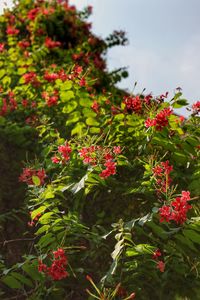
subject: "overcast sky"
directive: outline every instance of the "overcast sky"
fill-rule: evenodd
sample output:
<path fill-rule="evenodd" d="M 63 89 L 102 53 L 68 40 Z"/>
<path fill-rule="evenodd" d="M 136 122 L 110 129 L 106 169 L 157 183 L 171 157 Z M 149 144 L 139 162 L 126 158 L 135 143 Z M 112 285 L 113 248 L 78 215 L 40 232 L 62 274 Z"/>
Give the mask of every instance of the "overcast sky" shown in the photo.
<path fill-rule="evenodd" d="M 129 66 L 129 78 L 123 81 L 119 86 L 132 90 L 135 81 L 139 82 L 135 92 L 141 92 L 145 87 L 147 92 L 151 92 L 155 95 L 168 91 L 172 93 L 176 87 L 182 87 L 184 96 L 192 103 L 200 99 L 200 19 L 199 15 L 200 11 L 200 0 L 113 0 L 71 0 L 70 3 L 75 5 L 79 8 L 89 5 L 93 5 L 93 14 L 90 18 L 93 24 L 93 32 L 100 36 L 104 37 L 108 36 L 111 31 L 121 29 L 126 31 L 129 39 L 129 45 L 125 47 L 117 47 L 109 51 L 108 56 L 108 63 L 109 69 L 125 66 Z M 5 0 L 10 6 L 11 0 Z M 0 8 L 2 9 L 3 4 L 0 4 Z"/>

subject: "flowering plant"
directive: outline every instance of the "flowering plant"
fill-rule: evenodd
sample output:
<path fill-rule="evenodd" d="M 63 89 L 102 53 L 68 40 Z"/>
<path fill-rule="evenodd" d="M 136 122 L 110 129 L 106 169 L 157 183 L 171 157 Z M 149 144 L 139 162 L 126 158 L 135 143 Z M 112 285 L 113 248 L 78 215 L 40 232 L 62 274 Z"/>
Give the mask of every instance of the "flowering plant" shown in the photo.
<path fill-rule="evenodd" d="M 178 115 L 176 109 L 188 105 L 179 88 L 175 90 L 174 96 L 170 98 L 168 93 L 159 96 L 140 94 L 130 95 L 113 85 L 128 74 L 123 68 L 110 73 L 106 68 L 106 52 L 111 46 L 127 44 L 124 32 L 116 31 L 104 41 L 93 34 L 87 19 L 91 12 L 91 6 L 79 13 L 68 1 L 54 0 L 19 0 L 12 9 L 6 9 L 0 19 L 0 125 L 1 141 L 0 152 L 2 165 L 0 171 L 2 182 L 0 187 L 1 195 L 0 203 L 2 210 L 0 217 L 2 236 L 0 266 L 2 272 L 0 293 L 2 299 L 45 299 L 135 299 L 198 299 L 200 291 L 199 277 L 200 267 L 199 251 L 200 235 L 199 209 L 200 151 L 199 101 L 187 108 L 192 112 L 187 119 Z"/>

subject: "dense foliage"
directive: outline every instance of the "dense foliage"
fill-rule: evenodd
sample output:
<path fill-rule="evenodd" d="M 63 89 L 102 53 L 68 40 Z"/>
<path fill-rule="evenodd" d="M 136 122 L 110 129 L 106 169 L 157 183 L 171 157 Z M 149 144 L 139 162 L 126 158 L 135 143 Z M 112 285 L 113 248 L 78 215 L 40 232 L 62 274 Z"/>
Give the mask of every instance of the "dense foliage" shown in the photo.
<path fill-rule="evenodd" d="M 16 2 L 13 9 L 6 9 L 0 19 L 0 131 L 1 141 L 0 154 L 2 162 L 0 196 L 2 212 L 0 216 L 1 228 L 1 299 L 99 299 L 103 300 L 154 299 L 200 299 L 200 257 L 199 253 L 200 235 L 199 199 L 200 195 L 200 102 L 196 102 L 190 109 L 188 120 L 172 111 L 188 105 L 179 87 L 171 100 L 167 93 L 156 97 L 144 94 L 130 95 L 116 88 L 114 84 L 128 73 L 123 69 L 107 72 L 105 57 L 108 48 L 117 45 L 125 45 L 127 41 L 124 33 L 115 31 L 104 41 L 91 33 L 91 24 L 86 21 L 91 12 L 91 6 L 80 12 L 66 1 L 21 0 Z"/>

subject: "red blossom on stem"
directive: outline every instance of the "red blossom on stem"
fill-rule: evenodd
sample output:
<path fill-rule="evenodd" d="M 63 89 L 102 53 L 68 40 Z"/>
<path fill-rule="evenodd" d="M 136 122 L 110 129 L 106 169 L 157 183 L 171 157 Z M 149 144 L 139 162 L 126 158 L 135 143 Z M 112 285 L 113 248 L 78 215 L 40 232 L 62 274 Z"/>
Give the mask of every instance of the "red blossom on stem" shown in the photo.
<path fill-rule="evenodd" d="M 52 40 L 50 37 L 46 37 L 45 42 L 45 46 L 50 49 L 56 48 L 61 46 L 61 42 Z"/>
<path fill-rule="evenodd" d="M 92 110 L 97 114 L 99 113 L 99 107 L 100 107 L 97 101 L 95 100 L 91 106 Z"/>
<path fill-rule="evenodd" d="M 165 222 L 163 221 L 169 222 L 172 220 L 181 225 L 182 224 L 187 220 L 187 212 L 193 207 L 187 203 L 190 199 L 190 192 L 188 191 L 182 191 L 182 193 L 181 197 L 176 197 L 175 200 L 172 201 L 170 205 L 166 205 L 162 206 L 159 210 L 160 218 L 160 222 Z"/>
<path fill-rule="evenodd" d="M 31 83 L 33 86 L 38 86 L 40 83 L 37 78 L 37 74 L 34 72 L 29 72 L 25 74 L 24 73 L 23 78 L 25 82 L 25 84 Z"/>
<path fill-rule="evenodd" d="M 152 259 L 156 260 L 161 256 L 162 256 L 160 249 L 158 249 L 153 253 L 152 258 Z"/>
<path fill-rule="evenodd" d="M 41 272 L 42 272 L 51 277 L 52 280 L 57 281 L 67 277 L 68 276 L 69 276 L 68 272 L 66 271 L 67 261 L 67 257 L 64 250 L 61 248 L 60 248 L 53 252 L 53 259 L 50 267 L 49 267 L 40 260 L 39 259 L 38 266 L 38 271 Z"/>
<path fill-rule="evenodd" d="M 127 111 L 131 113 L 134 112 L 139 114 L 140 112 L 141 114 L 142 108 L 142 101 L 139 96 L 134 97 L 132 96 L 125 96 L 124 99 L 123 103 L 125 104 L 126 108 Z"/>
<path fill-rule="evenodd" d="M 51 159 L 53 163 L 57 164 L 61 162 L 62 163 L 64 164 L 70 160 L 70 154 L 72 151 L 72 150 L 69 144 L 67 142 L 63 145 L 59 146 L 57 152 L 58 150 L 58 153 L 54 155 Z"/>
<path fill-rule="evenodd" d="M 164 162 L 162 162 L 158 165 L 153 168 L 153 174 L 156 181 L 156 184 L 158 188 L 157 191 L 158 193 L 163 192 L 165 193 L 169 187 L 172 181 L 172 180 L 170 177 L 170 173 L 172 172 L 173 168 L 173 166 L 169 164 L 169 162 L 168 160 Z"/>
<path fill-rule="evenodd" d="M 197 114 L 200 113 L 200 101 L 198 101 L 192 105 L 193 113 Z"/>
<path fill-rule="evenodd" d="M 4 43 L 0 43 L 0 53 L 4 51 L 5 44 Z"/>
<path fill-rule="evenodd" d="M 165 268 L 165 263 L 162 261 L 158 261 L 157 264 L 157 268 L 161 271 L 159 272 L 164 272 Z"/>
<path fill-rule="evenodd" d="M 156 130 L 160 131 L 169 124 L 168 118 L 173 112 L 174 111 L 170 108 L 165 108 L 159 112 L 153 119 L 148 118 L 145 122 L 145 126 L 148 128 L 149 127 L 155 127 L 156 129 Z"/>
<path fill-rule="evenodd" d="M 23 49 L 25 49 L 30 46 L 30 42 L 26 40 L 23 40 L 18 42 L 18 46 Z"/>
<path fill-rule="evenodd" d="M 27 18 L 30 20 L 34 21 L 38 14 L 40 9 L 37 7 L 36 8 L 29 10 L 28 15 L 27 13 Z"/>
<path fill-rule="evenodd" d="M 19 29 L 17 29 L 13 26 L 7 26 L 7 27 L 6 31 L 7 35 L 18 35 L 19 31 Z"/>
<path fill-rule="evenodd" d="M 43 185 L 45 181 L 45 179 L 47 176 L 44 169 L 39 169 L 37 170 L 29 168 L 24 168 L 22 173 L 19 178 L 20 183 L 21 182 L 24 182 L 28 184 L 29 185 L 34 185 L 33 178 L 31 177 L 36 176 L 39 178 L 40 182 L 39 186 L 40 185 Z"/>

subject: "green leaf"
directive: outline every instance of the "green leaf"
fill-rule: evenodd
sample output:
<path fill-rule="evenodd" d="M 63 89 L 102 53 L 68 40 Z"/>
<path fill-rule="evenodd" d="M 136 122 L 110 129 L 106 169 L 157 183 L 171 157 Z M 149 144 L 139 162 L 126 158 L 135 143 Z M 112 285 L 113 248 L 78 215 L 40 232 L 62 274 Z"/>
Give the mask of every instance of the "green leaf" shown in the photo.
<path fill-rule="evenodd" d="M 87 107 L 89 110 L 93 112 L 91 108 L 90 108 L 92 104 L 92 100 L 91 102 L 90 98 L 81 98 L 79 101 L 80 106 Z"/>
<path fill-rule="evenodd" d="M 86 125 L 82 122 L 78 122 L 76 126 L 75 124 L 75 127 L 72 129 L 71 134 L 72 136 L 76 134 L 78 135 L 82 135 L 84 127 L 85 129 L 86 127 Z"/>
<path fill-rule="evenodd" d="M 73 84 L 72 81 L 68 80 L 69 81 L 65 81 L 61 86 L 60 84 L 60 88 L 62 91 L 69 90 L 71 89 Z"/>
<path fill-rule="evenodd" d="M 11 288 L 14 289 L 18 289 L 22 288 L 22 284 L 16 279 L 12 276 L 10 275 L 6 276 L 1 279 L 1 281 Z"/>
<path fill-rule="evenodd" d="M 90 117 L 86 119 L 86 124 L 90 126 L 98 126 L 101 124 L 94 118 Z"/>
<path fill-rule="evenodd" d="M 60 93 L 60 97 L 63 102 L 69 101 L 69 100 L 74 98 L 75 96 L 73 91 L 70 90 L 66 92 L 65 91 L 61 91 Z"/>
<path fill-rule="evenodd" d="M 43 234 L 41 233 L 47 232 L 50 227 L 50 225 L 43 225 L 43 226 L 39 228 L 35 234 L 38 235 Z"/>
<path fill-rule="evenodd" d="M 0 72 L 0 80 L 6 73 L 5 69 L 1 69 Z"/>
<path fill-rule="evenodd" d="M 35 210 L 31 212 L 31 218 L 33 219 L 39 214 L 43 213 L 48 207 L 49 206 L 41 206 Z"/>
<path fill-rule="evenodd" d="M 183 229 L 183 234 L 192 241 L 196 243 L 200 244 L 200 233 L 197 233 L 197 232 L 193 230 L 185 229 L 184 231 Z"/>
<path fill-rule="evenodd" d="M 64 113 L 70 113 L 74 110 L 76 109 L 77 105 L 78 105 L 76 101 L 71 101 L 66 105 L 65 105 L 62 111 Z"/>
<path fill-rule="evenodd" d="M 36 280 L 36 281 L 41 279 L 42 277 L 40 273 L 38 272 L 37 268 L 37 264 L 36 262 L 31 264 L 32 263 L 28 262 L 26 264 L 22 266 L 23 271 L 27 273 L 31 279 Z"/>
<path fill-rule="evenodd" d="M 78 111 L 74 111 L 76 112 L 72 112 L 68 117 L 66 122 L 66 126 L 69 126 L 70 124 L 78 122 L 81 116 L 80 112 Z"/>
<path fill-rule="evenodd" d="M 184 106 L 187 106 L 189 104 L 186 99 L 178 99 L 177 101 L 172 104 L 173 108 L 180 108 Z"/>
<path fill-rule="evenodd" d="M 152 254 L 156 249 L 157 248 L 148 244 L 139 244 L 137 245 L 136 246 L 132 248 L 128 248 L 126 252 L 126 255 L 130 257 L 133 256 L 149 254 Z"/>
<path fill-rule="evenodd" d="M 41 237 L 38 243 L 39 246 L 43 248 L 44 247 L 45 247 L 50 244 L 54 242 L 55 241 L 55 237 L 52 237 L 54 236 L 50 233 L 47 234 Z"/>
<path fill-rule="evenodd" d="M 44 214 L 40 217 L 40 223 L 44 224 L 44 221 L 51 219 L 52 215 L 54 215 L 54 212 L 48 212 Z"/>
<path fill-rule="evenodd" d="M 40 186 L 41 182 L 39 177 L 34 175 L 32 176 L 32 180 L 34 184 L 34 185 L 39 186 Z"/>
<path fill-rule="evenodd" d="M 24 284 L 30 287 L 33 287 L 33 284 L 31 280 L 20 274 L 16 272 L 12 272 L 11 275 L 18 280 L 23 284 Z"/>

